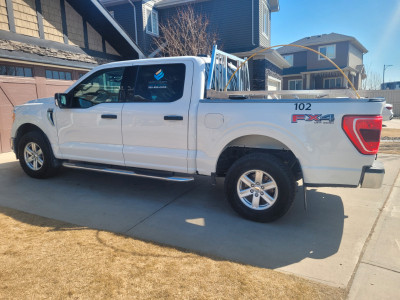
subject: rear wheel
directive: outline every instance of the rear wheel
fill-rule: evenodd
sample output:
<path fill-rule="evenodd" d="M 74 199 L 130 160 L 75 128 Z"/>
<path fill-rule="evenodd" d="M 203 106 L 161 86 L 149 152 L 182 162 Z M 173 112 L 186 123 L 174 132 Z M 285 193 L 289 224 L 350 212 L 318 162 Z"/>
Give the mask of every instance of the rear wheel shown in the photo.
<path fill-rule="evenodd" d="M 21 166 L 25 172 L 25 173 L 34 178 L 47 178 L 53 176 L 59 168 L 59 165 L 52 152 L 51 148 L 49 144 L 42 133 L 34 131 L 36 132 L 29 132 L 22 136 L 19 142 L 18 147 L 18 156 Z"/>
<path fill-rule="evenodd" d="M 226 196 L 233 209 L 244 218 L 259 222 L 270 222 L 275 220 L 284 215 L 289 209 L 293 201 L 295 193 L 295 180 L 291 171 L 277 158 L 273 156 L 265 154 L 251 154 L 243 157 L 236 161 L 229 170 L 225 182 L 225 190 Z"/>

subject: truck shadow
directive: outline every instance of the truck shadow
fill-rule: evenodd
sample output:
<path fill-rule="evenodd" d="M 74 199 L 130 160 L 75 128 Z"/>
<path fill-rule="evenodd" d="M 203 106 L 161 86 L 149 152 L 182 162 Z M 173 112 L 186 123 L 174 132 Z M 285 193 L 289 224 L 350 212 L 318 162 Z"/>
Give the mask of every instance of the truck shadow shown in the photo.
<path fill-rule="evenodd" d="M 192 193 L 182 197 L 155 216 L 149 219 L 130 230 L 128 234 L 134 237 L 188 249 L 203 254 L 261 267 L 275 269 L 296 263 L 308 258 L 317 260 L 326 258 L 335 254 L 339 249 L 342 239 L 345 215 L 342 201 L 340 197 L 313 189 L 307 192 L 308 202 L 308 212 L 305 211 L 303 206 L 302 185 L 298 189 L 297 196 L 292 207 L 286 215 L 277 221 L 265 224 L 248 221 L 243 219 L 232 210 L 224 198 L 222 185 L 213 188 L 198 185 Z M 200 189 L 201 193 L 195 191 Z"/>
<path fill-rule="evenodd" d="M 214 187 L 210 186 L 207 178 L 199 177 L 194 183 L 184 184 L 158 181 L 72 170 L 65 170 L 57 177 L 47 180 L 37 180 L 27 177 L 20 168 L 18 162 L 0 164 L 0 205 L 73 224 L 54 225 L 52 230 L 57 231 L 93 228 L 119 233 L 138 239 L 188 250 L 214 258 L 233 261 L 273 269 L 290 265 L 308 258 L 313 259 L 323 259 L 333 255 L 338 251 L 342 238 L 345 215 L 341 197 L 313 189 L 308 191 L 309 210 L 305 212 L 303 208 L 302 191 L 300 186 L 292 208 L 284 217 L 273 223 L 263 224 L 251 222 L 243 219 L 234 212 L 224 198 L 223 187 L 221 183 Z M 33 218 L 25 217 L 18 221 L 37 226 L 45 226 Z M 1 213 L 8 214 L 3 209 Z"/>

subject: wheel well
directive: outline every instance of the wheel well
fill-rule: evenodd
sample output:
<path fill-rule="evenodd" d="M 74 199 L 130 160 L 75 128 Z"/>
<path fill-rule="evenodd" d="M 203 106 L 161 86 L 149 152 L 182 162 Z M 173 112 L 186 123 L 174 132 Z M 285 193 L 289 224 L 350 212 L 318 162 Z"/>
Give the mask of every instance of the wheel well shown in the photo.
<path fill-rule="evenodd" d="M 20 126 L 17 131 L 16 137 L 14 141 L 14 151 L 17 157 L 18 157 L 18 147 L 19 141 L 26 133 L 36 131 L 42 133 L 45 138 L 47 142 L 49 142 L 46 135 L 45 134 L 39 127 L 30 123 L 27 123 Z"/>
<path fill-rule="evenodd" d="M 302 178 L 301 166 L 298 160 L 292 151 L 284 149 L 264 149 L 260 148 L 244 147 L 232 146 L 226 148 L 221 154 L 218 160 L 216 170 L 216 176 L 224 177 L 229 169 L 233 164 L 237 160 L 246 155 L 256 153 L 264 154 L 268 154 L 272 155 L 287 165 L 292 172 L 296 180 Z"/>

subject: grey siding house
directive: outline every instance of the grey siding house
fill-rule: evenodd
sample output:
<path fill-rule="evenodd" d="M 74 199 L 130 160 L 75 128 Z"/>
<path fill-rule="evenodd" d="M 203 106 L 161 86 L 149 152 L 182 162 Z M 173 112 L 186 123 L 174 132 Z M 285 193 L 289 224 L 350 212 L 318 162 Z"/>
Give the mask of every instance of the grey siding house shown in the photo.
<path fill-rule="evenodd" d="M 349 88 L 349 84 L 342 74 L 328 61 L 323 57 L 311 51 L 300 48 L 285 46 L 276 50 L 289 62 L 290 67 L 283 69 L 283 90 L 314 89 L 338 89 Z M 318 51 L 330 58 L 334 62 L 343 70 L 357 89 L 361 89 L 362 80 L 366 78 L 363 62 L 363 55 L 369 51 L 355 38 L 350 36 L 334 33 L 307 37 L 291 43 L 298 45 L 306 46 Z"/>
<path fill-rule="evenodd" d="M 243 57 L 248 57 L 257 51 L 270 46 L 271 36 L 271 12 L 279 12 L 279 0 L 179 0 L 101 0 L 102 3 L 148 57 L 155 57 L 162 54 L 162 49 L 155 48 L 154 39 L 158 38 L 161 33 L 158 26 L 168 18 L 173 18 L 176 14 L 177 10 L 187 5 L 192 5 L 195 11 L 200 13 L 208 18 L 210 22 L 210 28 L 217 33 L 219 38 L 218 47 L 225 51 Z M 252 59 L 249 66 L 252 90 L 281 89 L 282 69 L 291 65 L 275 50 L 270 50 Z"/>

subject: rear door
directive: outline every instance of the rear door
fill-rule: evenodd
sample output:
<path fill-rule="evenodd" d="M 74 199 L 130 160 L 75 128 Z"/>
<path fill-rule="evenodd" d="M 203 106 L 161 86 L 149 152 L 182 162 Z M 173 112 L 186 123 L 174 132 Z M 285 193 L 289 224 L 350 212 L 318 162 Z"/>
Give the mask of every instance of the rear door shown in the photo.
<path fill-rule="evenodd" d="M 126 166 L 181 172 L 187 172 L 188 138 L 188 126 L 189 122 L 188 115 L 192 92 L 193 62 L 188 61 L 179 63 L 145 65 L 133 67 L 131 73 L 131 84 L 127 83 L 132 89 L 127 88 L 126 99 L 122 114 L 123 152 Z"/>

